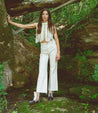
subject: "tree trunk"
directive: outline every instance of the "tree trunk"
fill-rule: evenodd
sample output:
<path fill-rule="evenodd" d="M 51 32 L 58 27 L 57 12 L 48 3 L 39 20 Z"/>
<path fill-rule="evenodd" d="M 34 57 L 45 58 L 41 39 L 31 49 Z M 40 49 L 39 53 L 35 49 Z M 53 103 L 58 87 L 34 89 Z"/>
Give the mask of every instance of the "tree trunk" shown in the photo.
<path fill-rule="evenodd" d="M 5 62 L 7 62 L 7 64 L 13 73 L 15 64 L 14 50 L 13 35 L 12 31 L 9 24 L 8 23 L 7 18 L 7 14 L 5 6 L 4 0 L 0 0 L 0 64 L 1 64 Z M 9 70 L 5 70 L 8 71 L 5 73 L 8 73 Z"/>

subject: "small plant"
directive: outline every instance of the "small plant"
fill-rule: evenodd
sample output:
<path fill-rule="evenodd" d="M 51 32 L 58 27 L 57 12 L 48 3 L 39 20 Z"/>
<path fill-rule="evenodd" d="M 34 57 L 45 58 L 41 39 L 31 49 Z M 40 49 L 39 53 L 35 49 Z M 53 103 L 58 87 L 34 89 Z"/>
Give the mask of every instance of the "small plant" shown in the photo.
<path fill-rule="evenodd" d="M 94 80 L 98 82 L 98 64 L 96 64 L 95 67 L 94 75 L 92 76 Z"/>
<path fill-rule="evenodd" d="M 17 111 L 13 111 L 12 113 L 19 113 Z"/>
<path fill-rule="evenodd" d="M 2 64 L 0 64 L 0 113 L 2 113 L 4 109 L 7 109 L 7 99 L 6 98 L 7 92 L 4 91 L 6 87 L 5 86 L 2 81 L 3 73 L 4 65 Z"/>
<path fill-rule="evenodd" d="M 87 110 L 88 104 L 84 103 L 81 105 L 84 105 L 85 111 L 86 109 L 85 113 L 88 113 L 88 108 Z"/>
<path fill-rule="evenodd" d="M 25 97 L 28 95 L 25 93 L 21 94 Z"/>
<path fill-rule="evenodd" d="M 96 99 L 98 95 L 98 94 L 96 94 L 91 97 Z"/>

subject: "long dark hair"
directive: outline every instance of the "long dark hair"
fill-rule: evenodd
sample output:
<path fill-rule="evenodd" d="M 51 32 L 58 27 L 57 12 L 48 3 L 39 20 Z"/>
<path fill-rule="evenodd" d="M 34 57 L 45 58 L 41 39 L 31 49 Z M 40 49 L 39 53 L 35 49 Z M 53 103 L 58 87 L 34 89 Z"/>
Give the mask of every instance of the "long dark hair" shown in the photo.
<path fill-rule="evenodd" d="M 45 9 L 42 9 L 40 14 L 39 19 L 38 25 L 37 34 L 40 34 L 41 32 L 42 23 L 43 19 L 42 21 L 42 15 L 43 11 L 47 11 L 48 13 L 48 28 L 49 30 L 53 35 L 54 31 L 54 26 L 55 26 L 51 19 L 51 15 L 49 10 L 47 8 L 43 8 Z"/>

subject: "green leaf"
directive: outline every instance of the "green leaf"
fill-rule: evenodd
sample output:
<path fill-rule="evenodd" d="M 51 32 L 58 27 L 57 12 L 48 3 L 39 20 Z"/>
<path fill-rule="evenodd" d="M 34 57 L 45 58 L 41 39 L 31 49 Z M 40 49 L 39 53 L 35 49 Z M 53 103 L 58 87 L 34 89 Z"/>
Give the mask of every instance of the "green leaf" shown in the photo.
<path fill-rule="evenodd" d="M 84 60 L 87 58 L 83 55 L 82 58 Z"/>

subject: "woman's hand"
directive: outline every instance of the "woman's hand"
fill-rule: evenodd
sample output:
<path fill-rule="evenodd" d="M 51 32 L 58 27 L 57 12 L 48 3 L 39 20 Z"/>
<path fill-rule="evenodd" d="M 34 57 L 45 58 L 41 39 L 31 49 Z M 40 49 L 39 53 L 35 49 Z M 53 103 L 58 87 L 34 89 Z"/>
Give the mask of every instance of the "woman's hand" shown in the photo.
<path fill-rule="evenodd" d="M 56 57 L 56 61 L 60 60 L 60 53 L 57 53 Z"/>
<path fill-rule="evenodd" d="M 7 17 L 9 23 L 10 21 L 10 15 L 7 14 Z"/>

